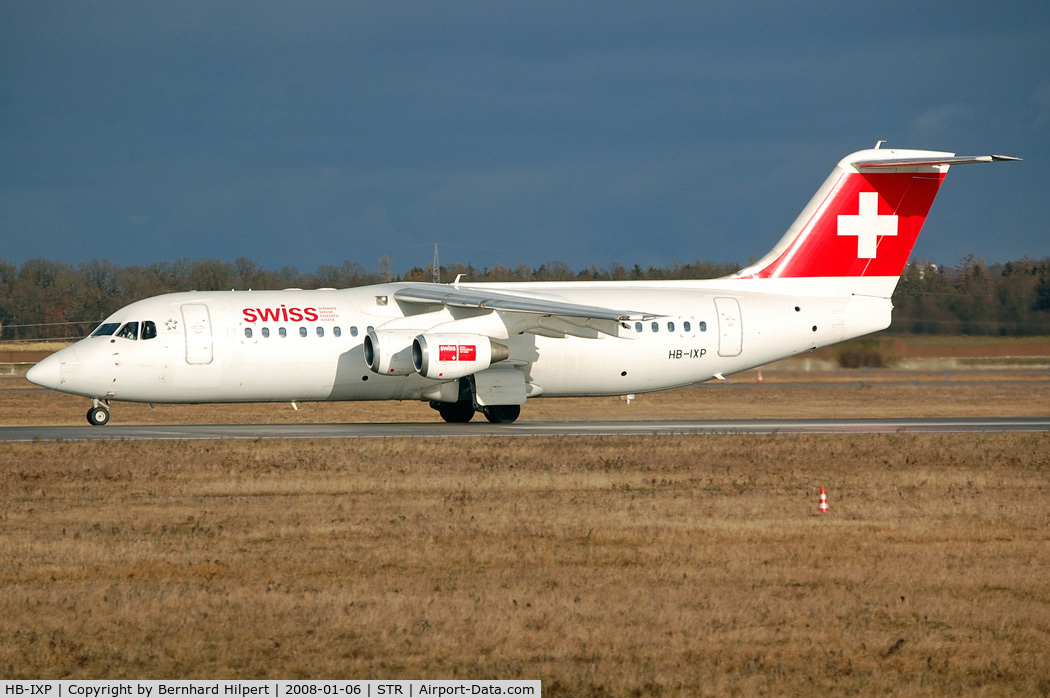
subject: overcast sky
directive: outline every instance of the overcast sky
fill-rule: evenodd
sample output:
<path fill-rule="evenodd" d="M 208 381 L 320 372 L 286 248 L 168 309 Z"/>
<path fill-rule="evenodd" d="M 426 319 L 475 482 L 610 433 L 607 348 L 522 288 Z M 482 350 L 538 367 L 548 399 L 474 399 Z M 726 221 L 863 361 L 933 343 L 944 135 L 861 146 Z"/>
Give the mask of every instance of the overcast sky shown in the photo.
<path fill-rule="evenodd" d="M 293 265 L 304 271 L 349 259 L 372 269 L 387 254 L 398 272 L 430 263 L 436 242 L 443 263 L 530 265 L 559 260 L 573 267 L 704 261 L 745 263 L 772 247 L 840 158 L 885 138 L 890 146 L 1020 156 L 1025 162 L 952 168 L 913 256 L 952 265 L 971 251 L 989 262 L 1050 255 L 1050 5 L 1038 2 L 745 2 L 727 3 L 573 2 L 57 2 L 0 0 L 0 258 L 17 264 L 35 256 L 76 263 L 97 258 L 129 265 L 188 258 L 252 258 L 269 268 Z"/>

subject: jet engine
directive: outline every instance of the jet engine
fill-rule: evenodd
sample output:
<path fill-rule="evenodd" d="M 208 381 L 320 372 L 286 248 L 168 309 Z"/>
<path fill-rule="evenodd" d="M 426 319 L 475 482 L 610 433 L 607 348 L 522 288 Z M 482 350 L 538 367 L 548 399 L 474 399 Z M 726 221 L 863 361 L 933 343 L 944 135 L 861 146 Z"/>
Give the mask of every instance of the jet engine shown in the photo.
<path fill-rule="evenodd" d="M 442 380 L 448 380 L 460 378 L 482 371 L 492 364 L 509 358 L 509 347 L 493 341 L 490 337 L 474 334 L 424 333 L 417 336 L 412 343 L 412 365 L 415 371 L 428 378 Z"/>
<path fill-rule="evenodd" d="M 414 373 L 412 357 L 413 338 L 418 334 L 419 330 L 403 329 L 378 330 L 374 329 L 369 329 L 363 341 L 363 347 L 366 364 L 374 372 L 381 375 L 402 376 Z"/>

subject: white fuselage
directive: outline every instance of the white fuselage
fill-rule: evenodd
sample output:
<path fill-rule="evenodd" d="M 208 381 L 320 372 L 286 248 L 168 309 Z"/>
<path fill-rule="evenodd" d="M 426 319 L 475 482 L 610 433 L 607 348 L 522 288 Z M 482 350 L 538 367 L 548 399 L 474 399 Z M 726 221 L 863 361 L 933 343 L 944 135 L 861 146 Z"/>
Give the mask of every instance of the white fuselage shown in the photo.
<path fill-rule="evenodd" d="M 108 318 L 103 326 L 140 322 L 138 339 L 112 334 L 88 337 L 46 359 L 36 376 L 49 375 L 54 388 L 92 398 L 161 403 L 409 399 L 456 401 L 456 381 L 424 377 L 415 371 L 404 375 L 383 375 L 368 368 L 363 345 L 367 330 L 405 328 L 405 339 L 434 328 L 473 329 L 507 346 L 510 358 L 487 370 L 521 371 L 527 397 L 609 395 L 655 391 L 702 382 L 889 326 L 890 300 L 863 296 L 830 297 L 804 294 L 820 287 L 811 280 L 735 280 L 731 281 L 504 284 L 473 285 L 469 288 L 506 291 L 578 304 L 634 308 L 658 317 L 626 323 L 619 337 L 551 322 L 522 332 L 495 311 L 402 304 L 393 297 L 402 285 L 394 284 L 339 290 L 240 291 L 175 293 L 133 303 Z M 146 332 L 147 322 L 157 330 Z"/>

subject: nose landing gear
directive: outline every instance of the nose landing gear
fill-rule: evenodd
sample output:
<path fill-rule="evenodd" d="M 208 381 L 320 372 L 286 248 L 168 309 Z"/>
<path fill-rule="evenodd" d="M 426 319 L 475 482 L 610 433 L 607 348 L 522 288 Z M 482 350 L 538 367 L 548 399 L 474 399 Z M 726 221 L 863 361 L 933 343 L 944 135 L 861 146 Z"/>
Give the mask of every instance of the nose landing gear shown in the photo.
<path fill-rule="evenodd" d="M 87 413 L 87 420 L 91 425 L 98 426 L 102 426 L 107 424 L 110 418 L 110 413 L 108 407 L 104 405 L 97 399 L 95 399 L 92 406 Z"/>

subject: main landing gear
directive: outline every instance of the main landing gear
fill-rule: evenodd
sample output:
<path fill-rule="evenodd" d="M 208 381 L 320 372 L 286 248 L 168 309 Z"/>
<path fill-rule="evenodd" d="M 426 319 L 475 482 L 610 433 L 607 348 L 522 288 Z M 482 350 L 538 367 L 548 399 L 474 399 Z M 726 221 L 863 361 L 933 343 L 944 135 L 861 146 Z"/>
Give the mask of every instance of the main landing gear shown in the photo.
<path fill-rule="evenodd" d="M 110 418 L 109 408 L 97 399 L 93 401 L 93 406 L 87 411 L 87 420 L 91 425 L 98 426 L 102 426 L 107 424 Z"/>
<path fill-rule="evenodd" d="M 507 424 L 512 423 L 520 416 L 521 406 L 517 404 L 477 406 L 470 380 L 461 380 L 459 396 L 457 402 L 441 402 L 431 401 L 430 406 L 439 412 L 442 419 L 449 423 L 467 423 L 471 421 L 477 411 L 481 411 L 489 423 L 500 424 Z"/>
<path fill-rule="evenodd" d="M 513 423 L 520 415 L 520 405 L 493 405 L 482 408 L 486 418 L 490 423 L 503 424 Z"/>
<path fill-rule="evenodd" d="M 471 421 L 475 414 L 475 411 L 472 402 L 461 401 L 453 403 L 431 403 L 431 406 L 437 409 L 443 420 L 449 423 L 466 423 Z"/>
<path fill-rule="evenodd" d="M 431 403 L 432 407 L 438 411 L 443 420 L 449 423 L 466 423 L 471 421 L 477 411 L 471 402 L 458 402 L 454 403 Z M 480 408 L 489 423 L 502 424 L 512 423 L 519 417 L 521 409 L 520 405 L 494 405 Z"/>

